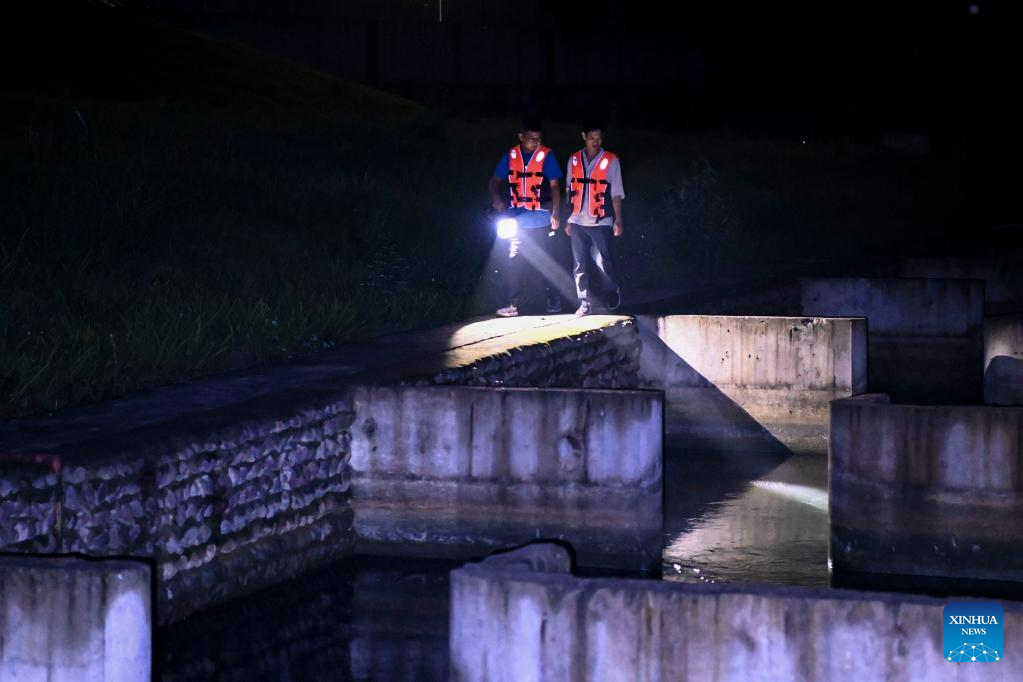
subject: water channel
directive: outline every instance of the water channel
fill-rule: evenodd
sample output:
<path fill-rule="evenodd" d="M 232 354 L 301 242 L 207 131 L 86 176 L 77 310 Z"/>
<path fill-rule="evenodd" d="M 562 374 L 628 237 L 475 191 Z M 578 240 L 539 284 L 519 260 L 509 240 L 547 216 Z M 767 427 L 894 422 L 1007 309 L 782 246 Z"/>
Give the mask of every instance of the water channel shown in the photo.
<path fill-rule="evenodd" d="M 462 562 L 415 559 L 358 557 L 207 611 L 157 631 L 158 678 L 169 682 L 211 680 L 256 682 L 322 680 L 448 680 L 448 573 Z M 665 454 L 664 545 L 663 579 L 693 583 L 717 582 L 815 586 L 834 584 L 828 569 L 827 457 L 822 454 L 795 454 L 782 450 L 767 452 L 682 450 L 669 441 Z M 998 598 L 1021 598 L 1008 586 L 988 585 L 986 590 L 969 585 L 878 577 L 874 583 L 865 575 L 842 586 L 949 594 L 985 593 Z"/>

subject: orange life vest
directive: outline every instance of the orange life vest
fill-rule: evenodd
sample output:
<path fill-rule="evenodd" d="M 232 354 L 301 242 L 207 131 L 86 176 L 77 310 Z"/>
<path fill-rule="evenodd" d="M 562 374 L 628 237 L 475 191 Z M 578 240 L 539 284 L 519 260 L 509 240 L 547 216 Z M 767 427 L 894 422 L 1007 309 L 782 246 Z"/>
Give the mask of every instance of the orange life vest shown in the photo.
<path fill-rule="evenodd" d="M 537 210 L 541 208 L 541 188 L 544 177 L 542 172 L 545 158 L 551 153 L 550 147 L 538 146 L 526 166 L 523 161 L 520 148 L 517 144 L 509 152 L 509 174 L 508 179 L 511 197 L 510 208 L 525 208 L 529 210 Z"/>
<path fill-rule="evenodd" d="M 583 149 L 570 156 L 570 165 L 571 173 L 568 196 L 575 214 L 583 213 L 582 199 L 586 185 L 590 185 L 588 196 L 588 205 L 586 209 L 586 214 L 597 219 L 601 219 L 607 216 L 605 200 L 609 191 L 608 170 L 611 163 L 616 159 L 616 155 L 607 151 L 603 151 L 601 158 L 594 168 L 591 176 L 587 177 Z"/>

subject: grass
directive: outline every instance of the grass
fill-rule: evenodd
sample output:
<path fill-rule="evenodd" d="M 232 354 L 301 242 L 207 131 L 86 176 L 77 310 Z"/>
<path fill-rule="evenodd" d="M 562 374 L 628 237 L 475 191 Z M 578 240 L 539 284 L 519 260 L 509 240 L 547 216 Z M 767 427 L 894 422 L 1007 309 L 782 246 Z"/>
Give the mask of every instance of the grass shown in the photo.
<path fill-rule="evenodd" d="M 89 7 L 73 40 L 84 44 L 113 34 L 132 58 L 113 92 L 104 71 L 116 66 L 82 58 L 73 77 L 42 78 L 33 90 L 0 95 L 0 420 L 95 401 L 145 387 L 284 360 L 386 332 L 438 324 L 489 311 L 497 302 L 492 268 L 487 266 L 493 239 L 485 222 L 486 182 L 498 157 L 515 140 L 513 121 L 446 119 L 415 105 L 251 50 L 149 25 L 122 32 L 124 17 Z M 959 157 L 907 157 L 852 140 L 772 140 L 672 136 L 610 130 L 606 145 L 623 157 L 628 235 L 617 243 L 620 268 L 630 287 L 664 285 L 685 272 L 705 272 L 757 262 L 904 249 L 936 229 L 968 224 L 974 195 L 955 191 L 974 170 Z M 577 134 L 567 125 L 551 125 L 546 138 L 562 162 L 579 146 Z"/>

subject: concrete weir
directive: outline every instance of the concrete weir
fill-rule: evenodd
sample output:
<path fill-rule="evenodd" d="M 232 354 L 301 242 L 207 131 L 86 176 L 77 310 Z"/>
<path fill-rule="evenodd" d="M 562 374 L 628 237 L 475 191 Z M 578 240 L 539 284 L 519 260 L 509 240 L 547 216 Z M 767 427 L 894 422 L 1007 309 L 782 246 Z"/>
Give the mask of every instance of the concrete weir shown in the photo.
<path fill-rule="evenodd" d="M 68 682 L 136 682 L 150 679 L 152 667 L 152 577 L 149 565 L 143 562 L 119 560 L 90 561 L 78 558 L 46 558 L 0 555 L 0 680 Z"/>
<path fill-rule="evenodd" d="M 77 553 L 91 557 L 130 556 L 153 560 L 156 572 L 156 615 L 160 624 L 178 620 L 197 610 L 286 580 L 325 563 L 354 555 L 356 542 L 352 504 L 350 452 L 358 386 L 364 383 L 412 384 L 407 390 L 430 392 L 430 384 L 527 385 L 544 381 L 576 386 L 635 386 L 639 337 L 628 317 L 558 317 L 476 321 L 379 339 L 371 345 L 343 348 L 282 366 L 226 375 L 140 393 L 76 409 L 32 416 L 0 425 L 0 551 L 45 554 Z M 507 480 L 500 471 L 459 490 L 482 490 L 490 480 L 495 496 L 522 495 L 543 510 L 575 505 L 585 509 L 586 491 L 600 490 L 619 501 L 628 497 L 605 467 L 613 460 L 592 437 L 612 442 L 595 422 L 566 424 L 562 439 L 549 442 L 566 467 L 583 466 L 587 473 L 578 478 L 545 479 L 546 470 L 533 480 L 516 468 Z M 420 416 L 399 411 L 378 417 L 377 439 L 409 422 L 424 425 L 404 446 L 443 469 L 463 465 L 456 452 L 437 450 L 437 411 L 425 400 Z M 542 524 L 531 518 L 513 532 L 489 537 L 528 541 L 538 531 L 553 536 L 567 517 L 551 512 Z M 537 424 L 519 429 L 515 421 L 493 424 L 509 442 L 538 441 Z M 525 504 L 450 507 L 455 513 L 505 510 L 505 528 L 525 518 L 509 513 Z M 453 485 L 452 480 L 435 472 L 387 470 L 386 459 L 363 468 L 398 477 L 435 476 Z M 599 405 L 611 416 L 633 415 L 607 397 L 586 397 L 580 404 Z M 486 400 L 479 398 L 473 427 L 479 439 L 488 427 L 482 416 Z M 619 462 L 633 463 L 633 443 L 619 440 Z M 588 528 L 619 527 L 597 509 Z M 646 470 L 636 482 L 660 490 L 660 477 Z M 401 499 L 411 514 L 425 506 L 415 495 Z M 659 496 L 656 531 L 637 522 L 634 535 L 659 533 Z M 645 463 L 656 446 L 639 443 Z M 531 398 L 542 411 L 557 402 Z M 626 430 L 640 440 L 647 431 Z M 625 397 L 622 405 L 635 405 L 638 399 Z M 659 407 L 656 449 L 659 457 Z M 519 405 L 512 397 L 501 404 Z"/>
<path fill-rule="evenodd" d="M 867 391 L 867 322 L 861 318 L 811 318 L 690 315 L 652 316 L 637 316 L 642 344 L 640 373 L 645 386 L 664 390 L 667 404 L 667 428 L 675 443 L 701 449 L 773 449 L 780 445 L 790 450 L 827 453 L 828 402 Z"/>
<path fill-rule="evenodd" d="M 831 555 L 834 570 L 1018 582 L 1023 581 L 1023 555 L 1019 551 L 1018 539 L 1023 531 L 1023 493 L 1018 486 L 1023 465 L 1023 407 L 957 406 L 930 406 L 891 404 L 885 395 L 868 395 L 831 403 L 830 503 Z"/>
<path fill-rule="evenodd" d="M 473 557 L 540 538 L 559 538 L 576 546 L 580 565 L 643 571 L 660 569 L 662 540 L 662 400 L 660 392 L 580 389 L 485 389 L 473 387 L 377 386 L 356 388 L 353 399 L 358 416 L 352 439 L 353 501 L 359 550 L 418 556 Z"/>
<path fill-rule="evenodd" d="M 1016 681 L 1023 666 L 1023 606 L 1004 604 L 1004 659 L 984 666 L 949 662 L 943 649 L 943 608 L 947 602 L 933 598 L 828 589 L 745 587 L 722 585 L 691 585 L 670 582 L 573 577 L 555 557 L 540 556 L 535 546 L 519 557 L 506 555 L 452 571 L 450 640 L 451 679 L 462 681 L 636 681 L 673 680 L 697 682 L 854 680 L 861 682 L 965 680 Z"/>

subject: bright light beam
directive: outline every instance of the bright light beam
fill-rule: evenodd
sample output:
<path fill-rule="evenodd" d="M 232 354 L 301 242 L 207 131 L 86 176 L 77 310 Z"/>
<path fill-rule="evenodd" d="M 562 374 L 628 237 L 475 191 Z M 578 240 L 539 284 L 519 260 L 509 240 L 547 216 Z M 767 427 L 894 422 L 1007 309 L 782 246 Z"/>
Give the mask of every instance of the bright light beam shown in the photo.
<path fill-rule="evenodd" d="M 822 511 L 828 511 L 828 492 L 816 487 L 766 480 L 757 480 L 752 482 L 753 486 L 770 492 L 781 497 L 808 505 Z"/>

